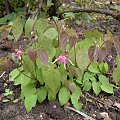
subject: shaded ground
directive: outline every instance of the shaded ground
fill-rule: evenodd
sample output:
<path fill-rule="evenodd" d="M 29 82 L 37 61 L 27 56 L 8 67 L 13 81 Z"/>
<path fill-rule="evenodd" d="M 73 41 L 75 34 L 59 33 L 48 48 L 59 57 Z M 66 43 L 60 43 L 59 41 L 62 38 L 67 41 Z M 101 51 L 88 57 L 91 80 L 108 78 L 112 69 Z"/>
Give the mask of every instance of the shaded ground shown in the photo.
<path fill-rule="evenodd" d="M 2 102 L 2 100 L 7 98 L 8 99 L 11 101 L 15 99 L 19 99 L 20 97 L 20 86 L 14 86 L 13 83 L 8 81 L 8 75 L 11 70 L 17 66 L 9 59 L 8 62 L 9 66 L 8 64 L 7 70 L 5 74 L 1 79 L 0 77 L 0 120 L 85 120 L 84 117 L 71 110 L 62 108 L 59 104 L 58 101 L 53 101 L 49 102 L 47 101 L 42 104 L 38 104 L 30 113 L 27 113 L 23 104 L 20 100 L 16 103 L 10 102 L 4 103 L 6 102 Z M 85 105 L 81 111 L 86 114 L 97 120 L 120 120 L 120 86 L 119 89 L 115 90 L 115 94 L 109 96 L 108 94 L 102 93 L 98 96 L 100 97 L 96 97 L 91 93 L 84 93 L 82 96 L 80 101 Z M 10 46 L 5 46 L 8 41 L 1 43 L 0 44 L 0 58 L 3 57 L 8 56 L 9 53 L 13 52 L 13 51 L 17 46 L 18 48 L 18 44 L 22 46 L 23 48 L 27 41 L 22 39 L 22 43 L 20 40 L 17 45 L 11 43 Z M 98 23 L 99 28 L 101 29 L 105 28 L 106 24 L 110 29 L 112 29 L 113 34 L 118 36 L 119 38 L 120 36 L 120 23 L 114 22 L 114 21 L 111 23 Z M 13 95 L 5 98 L 4 96 L 3 98 L 3 92 L 4 94 L 6 88 L 8 88 L 13 91 Z M 90 29 L 93 26 L 89 26 Z"/>

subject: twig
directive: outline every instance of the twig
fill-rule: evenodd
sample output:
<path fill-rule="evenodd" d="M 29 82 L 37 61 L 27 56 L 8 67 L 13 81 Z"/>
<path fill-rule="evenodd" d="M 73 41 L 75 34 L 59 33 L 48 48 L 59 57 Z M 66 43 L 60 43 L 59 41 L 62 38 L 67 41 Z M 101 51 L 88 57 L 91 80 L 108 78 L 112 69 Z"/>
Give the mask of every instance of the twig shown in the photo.
<path fill-rule="evenodd" d="M 8 0 L 4 0 L 4 2 L 6 9 L 7 14 L 11 13 L 10 12 L 10 10 L 9 1 Z"/>
<path fill-rule="evenodd" d="M 102 104 L 103 106 L 104 104 L 104 102 L 97 99 L 88 93 L 85 93 L 94 100 Z"/>
<path fill-rule="evenodd" d="M 24 10 L 24 14 L 23 18 L 27 18 L 28 17 L 30 13 L 28 12 L 29 8 L 28 3 L 26 6 L 25 4 Z"/>
<path fill-rule="evenodd" d="M 34 12 L 32 12 L 32 19 L 36 19 L 35 18 L 39 13 L 41 9 L 42 4 L 42 0 L 37 0 L 36 3 L 36 7 Z"/>
<path fill-rule="evenodd" d="M 80 9 L 76 9 L 65 11 L 61 13 L 60 14 L 61 17 L 64 13 L 72 12 L 75 13 L 83 12 L 92 13 L 97 13 L 104 14 L 110 16 L 119 21 L 120 21 L 120 13 L 116 14 L 111 11 L 100 9 L 94 9 L 90 8 L 92 9 L 86 8 L 78 8 Z"/>
<path fill-rule="evenodd" d="M 95 119 L 82 112 L 75 109 L 71 107 L 67 107 L 67 105 L 65 108 L 69 109 L 83 116 L 88 120 L 95 120 Z"/>
<path fill-rule="evenodd" d="M 85 93 L 94 100 L 105 106 L 105 105 L 104 101 L 101 101 L 97 99 L 88 93 Z M 113 109 L 116 109 L 110 105 L 107 105 Z"/>
<path fill-rule="evenodd" d="M 1 79 L 5 73 L 5 70 L 0 76 Z"/>

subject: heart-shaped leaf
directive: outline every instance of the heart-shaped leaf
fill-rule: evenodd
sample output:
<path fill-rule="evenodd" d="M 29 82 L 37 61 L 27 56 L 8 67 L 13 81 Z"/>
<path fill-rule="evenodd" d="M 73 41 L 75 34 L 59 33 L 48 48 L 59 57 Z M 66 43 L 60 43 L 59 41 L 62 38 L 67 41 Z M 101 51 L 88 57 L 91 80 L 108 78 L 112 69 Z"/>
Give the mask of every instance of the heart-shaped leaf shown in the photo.
<path fill-rule="evenodd" d="M 28 55 L 32 62 L 36 62 L 35 61 L 37 58 L 37 53 L 35 49 L 34 51 L 31 47 L 28 51 Z"/>
<path fill-rule="evenodd" d="M 39 50 L 37 53 L 38 57 L 41 61 L 43 64 L 47 65 L 48 63 L 48 53 L 44 50 Z"/>

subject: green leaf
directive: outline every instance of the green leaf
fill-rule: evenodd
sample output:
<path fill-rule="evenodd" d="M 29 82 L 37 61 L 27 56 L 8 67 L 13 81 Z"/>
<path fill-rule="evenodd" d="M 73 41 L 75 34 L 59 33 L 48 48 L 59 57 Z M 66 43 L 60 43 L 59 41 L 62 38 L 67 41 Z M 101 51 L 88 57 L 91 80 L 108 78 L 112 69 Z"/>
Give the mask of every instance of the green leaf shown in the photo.
<path fill-rule="evenodd" d="M 19 73 L 18 69 L 14 69 L 9 75 L 9 79 L 10 81 L 14 81 L 14 79 L 18 76 L 20 72 Z"/>
<path fill-rule="evenodd" d="M 52 40 L 56 38 L 58 35 L 58 33 L 55 28 L 50 28 L 44 32 L 44 36 L 46 36 L 48 38 Z"/>
<path fill-rule="evenodd" d="M 84 33 L 85 37 L 90 38 L 88 39 L 96 40 L 96 41 L 98 44 L 100 40 L 103 40 L 103 36 L 104 37 L 102 33 L 95 29 L 91 30 L 85 30 Z"/>
<path fill-rule="evenodd" d="M 70 92 L 72 92 L 73 93 L 76 89 L 76 84 L 74 82 L 70 82 L 68 87 L 69 87 Z"/>
<path fill-rule="evenodd" d="M 31 73 L 27 72 L 22 72 L 24 73 L 20 73 L 14 80 L 14 84 L 16 85 L 23 84 L 21 85 L 26 85 L 32 80 L 29 78 L 31 75 Z"/>
<path fill-rule="evenodd" d="M 7 18 L 3 17 L 4 18 L 0 18 L 0 24 L 4 24 L 7 20 Z"/>
<path fill-rule="evenodd" d="M 49 60 L 49 61 L 53 61 L 52 60 L 56 53 L 56 50 L 53 46 L 52 48 L 48 50 Z"/>
<path fill-rule="evenodd" d="M 67 79 L 67 72 L 64 68 L 64 65 L 62 63 L 61 66 L 57 69 L 59 70 L 61 75 L 63 76 L 61 76 L 61 80 L 63 87 L 65 84 L 65 79 Z"/>
<path fill-rule="evenodd" d="M 36 64 L 38 69 L 42 68 L 42 64 L 43 65 L 40 59 L 38 58 L 37 57 Z"/>
<path fill-rule="evenodd" d="M 82 108 L 82 104 L 77 101 L 80 99 L 81 91 L 81 89 L 77 86 L 76 85 L 76 90 L 74 91 L 70 97 L 71 97 L 71 101 L 74 107 L 79 110 Z"/>
<path fill-rule="evenodd" d="M 116 59 L 117 65 L 117 67 L 120 67 L 120 55 L 117 55 Z"/>
<path fill-rule="evenodd" d="M 45 100 L 47 95 L 47 91 L 46 91 L 45 87 L 39 87 L 41 88 L 37 88 L 37 98 L 39 102 L 40 103 L 41 103 Z"/>
<path fill-rule="evenodd" d="M 68 89 L 64 87 L 62 87 L 59 92 L 59 101 L 61 106 L 62 106 L 67 103 L 70 98 L 70 93 Z"/>
<path fill-rule="evenodd" d="M 108 78 L 105 76 L 104 75 L 100 75 L 99 77 L 99 81 L 104 85 L 109 85 L 110 84 Z"/>
<path fill-rule="evenodd" d="M 38 69 L 36 69 L 36 74 L 37 78 L 40 83 L 41 84 L 42 84 L 43 86 L 44 82 L 42 71 L 42 68 Z"/>
<path fill-rule="evenodd" d="M 99 62 L 99 70 L 102 72 L 107 72 L 108 70 L 108 64 L 106 63 L 101 62 L 100 64 Z"/>
<path fill-rule="evenodd" d="M 78 76 L 76 80 L 76 81 L 78 84 L 82 84 L 82 78 Z"/>
<path fill-rule="evenodd" d="M 43 37 L 41 41 L 40 39 L 38 44 L 40 45 L 41 49 L 42 49 L 49 51 L 52 47 L 52 42 L 54 41 L 46 37 Z M 40 35 L 40 37 L 41 37 L 41 36 Z"/>
<path fill-rule="evenodd" d="M 93 78 L 95 74 L 96 73 L 93 73 L 88 71 L 84 73 L 83 78 L 83 83 L 90 79 L 91 78 Z"/>
<path fill-rule="evenodd" d="M 107 93 L 113 94 L 114 92 L 113 87 L 114 86 L 110 84 L 108 85 L 100 85 L 101 89 Z"/>
<path fill-rule="evenodd" d="M 22 55 L 23 65 L 23 67 L 26 72 L 31 72 L 32 74 L 35 68 L 34 64 L 30 59 L 28 55 Z"/>
<path fill-rule="evenodd" d="M 5 96 L 12 95 L 13 93 L 14 92 L 9 89 L 5 89 L 4 97 Z"/>
<path fill-rule="evenodd" d="M 120 11 L 120 5 L 114 5 L 116 6 L 112 6 L 110 7 L 116 10 Z"/>
<path fill-rule="evenodd" d="M 13 24 L 12 31 L 13 35 L 16 41 L 19 39 L 23 31 L 23 25 L 21 23 L 21 18 L 19 17 L 18 16 L 14 22 L 13 20 Z"/>
<path fill-rule="evenodd" d="M 38 36 L 42 36 L 44 31 L 47 29 L 48 25 L 47 21 L 44 19 L 40 19 L 36 21 L 35 24 L 35 29 L 37 30 Z"/>
<path fill-rule="evenodd" d="M 2 102 L 9 102 L 11 100 L 7 99 L 3 99 L 5 100 L 2 100 Z"/>
<path fill-rule="evenodd" d="M 83 86 L 84 86 L 83 89 L 85 91 L 90 91 L 92 85 L 91 81 L 86 81 Z"/>
<path fill-rule="evenodd" d="M 36 19 L 36 17 L 34 20 L 30 18 L 28 18 L 25 25 L 25 34 L 28 38 L 30 35 L 31 30 L 32 31 L 34 23 L 35 23 Z"/>
<path fill-rule="evenodd" d="M 76 76 L 82 79 L 82 75 L 83 75 L 82 71 L 77 67 L 75 67 L 75 72 Z"/>
<path fill-rule="evenodd" d="M 109 67 L 107 63 L 104 63 L 104 68 L 106 73 L 109 69 Z"/>
<path fill-rule="evenodd" d="M 49 8 L 53 5 L 54 5 L 52 2 L 52 0 L 48 0 L 47 3 L 47 7 Z"/>
<path fill-rule="evenodd" d="M 82 0 L 77 0 L 78 3 L 82 2 L 80 1 Z"/>
<path fill-rule="evenodd" d="M 11 102 L 15 103 L 18 103 L 19 99 L 15 99 Z"/>
<path fill-rule="evenodd" d="M 96 95 L 97 97 L 101 91 L 101 86 L 100 88 L 101 83 L 96 81 L 95 77 L 93 78 L 91 78 L 92 83 L 92 87 L 94 92 Z"/>
<path fill-rule="evenodd" d="M 27 85 L 23 85 L 21 86 L 22 92 L 21 90 L 22 97 L 24 97 L 32 95 L 36 93 L 36 91 L 35 84 L 29 84 Z"/>
<path fill-rule="evenodd" d="M 76 55 L 76 60 L 77 64 L 81 71 L 84 71 L 87 67 L 89 63 L 89 61 L 88 54 L 83 50 L 79 50 Z"/>
<path fill-rule="evenodd" d="M 49 100 L 54 99 L 56 98 L 56 94 L 57 94 L 60 88 L 61 84 L 60 80 L 61 82 L 61 76 L 60 72 L 56 69 L 47 69 L 49 70 L 43 71 L 43 73 L 45 82 L 45 86 L 48 92 Z"/>
<path fill-rule="evenodd" d="M 25 98 L 24 105 L 25 103 L 25 107 L 28 113 L 29 112 L 30 112 L 33 107 L 35 107 L 37 99 L 37 95 L 35 94 L 31 94 L 30 96 L 26 96 Z"/>
<path fill-rule="evenodd" d="M 114 69 L 113 74 L 113 78 L 117 86 L 119 84 L 120 78 L 120 67 L 118 67 Z"/>
<path fill-rule="evenodd" d="M 94 61 L 95 62 L 93 62 L 89 65 L 88 70 L 93 73 L 100 73 L 99 69 L 98 68 L 98 63 Z"/>
<path fill-rule="evenodd" d="M 117 86 L 119 84 L 120 78 L 120 56 L 119 54 L 116 58 L 117 66 L 118 67 L 114 69 L 113 74 L 113 78 Z"/>

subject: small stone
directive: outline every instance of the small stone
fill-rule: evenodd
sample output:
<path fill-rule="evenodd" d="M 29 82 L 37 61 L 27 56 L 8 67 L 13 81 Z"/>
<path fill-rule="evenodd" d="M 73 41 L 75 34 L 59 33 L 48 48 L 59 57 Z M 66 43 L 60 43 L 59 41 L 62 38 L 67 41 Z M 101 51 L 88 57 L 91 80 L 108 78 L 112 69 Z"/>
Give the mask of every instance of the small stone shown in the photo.
<path fill-rule="evenodd" d="M 71 113 L 71 117 L 72 116 L 75 114 Z"/>
<path fill-rule="evenodd" d="M 31 35 L 33 35 L 33 33 L 35 32 L 31 31 Z"/>
<path fill-rule="evenodd" d="M 104 106 L 100 103 L 98 103 L 99 107 L 102 108 Z"/>
<path fill-rule="evenodd" d="M 111 120 L 111 119 L 108 114 L 107 112 L 103 112 L 99 114 L 103 117 L 101 118 L 104 118 L 104 120 Z"/>
<path fill-rule="evenodd" d="M 116 103 L 118 102 L 114 103 L 114 107 L 115 106 L 120 109 L 120 103 Z"/>
<path fill-rule="evenodd" d="M 53 108 L 56 109 L 58 107 L 55 105 L 53 105 Z"/>
<path fill-rule="evenodd" d="M 93 117 L 96 117 L 95 113 L 94 115 L 93 113 Z"/>
<path fill-rule="evenodd" d="M 41 114 L 40 113 L 40 118 L 43 119 L 43 115 Z"/>
<path fill-rule="evenodd" d="M 37 34 L 34 39 L 37 40 L 38 38 Z"/>
<path fill-rule="evenodd" d="M 65 7 L 66 5 L 67 4 L 63 3 L 62 6 Z"/>
<path fill-rule="evenodd" d="M 6 85 L 8 84 L 4 83 L 4 87 L 8 86 Z"/>

